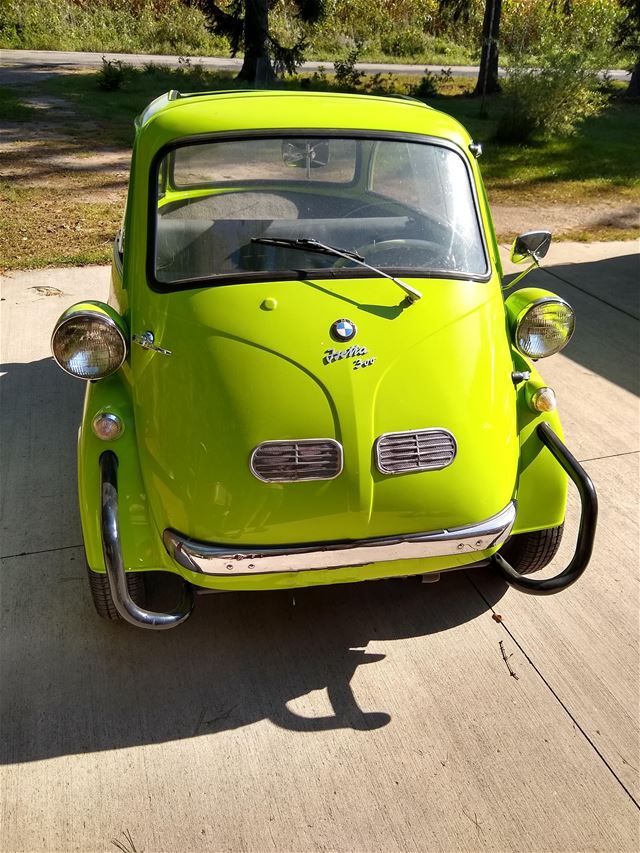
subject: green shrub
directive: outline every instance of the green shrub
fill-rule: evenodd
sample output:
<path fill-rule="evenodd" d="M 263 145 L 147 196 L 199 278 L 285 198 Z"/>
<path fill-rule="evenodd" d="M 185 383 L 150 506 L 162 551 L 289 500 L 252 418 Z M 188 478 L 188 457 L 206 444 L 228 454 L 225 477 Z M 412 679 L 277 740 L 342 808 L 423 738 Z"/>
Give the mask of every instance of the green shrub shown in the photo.
<path fill-rule="evenodd" d="M 422 100 L 434 97 L 438 95 L 438 79 L 436 75 L 425 68 L 425 72 L 419 83 L 411 88 L 410 93 L 412 96 Z"/>
<path fill-rule="evenodd" d="M 312 75 L 310 79 L 310 88 L 324 90 L 329 89 L 329 79 L 326 73 L 324 66 L 320 65 L 317 70 Z"/>
<path fill-rule="evenodd" d="M 202 13 L 195 8 L 186 6 L 179 0 L 75 0 L 0 0 L 0 46 L 10 48 L 68 50 L 82 50 L 100 52 L 146 52 L 176 54 L 208 53 L 212 55 L 228 53 L 228 45 L 225 40 L 211 36 L 206 30 Z"/>
<path fill-rule="evenodd" d="M 359 60 L 360 51 L 362 47 L 362 43 L 357 43 L 355 47 L 347 53 L 347 57 L 334 61 L 335 81 L 340 88 L 357 89 L 360 85 L 365 74 L 354 67 Z"/>
<path fill-rule="evenodd" d="M 407 93 L 407 84 L 402 78 L 392 73 L 383 74 L 379 72 L 367 78 L 363 88 L 368 92 L 375 95 L 400 95 Z"/>
<path fill-rule="evenodd" d="M 585 67 L 583 57 L 578 51 L 563 50 L 546 56 L 540 69 L 512 68 L 503 85 L 503 111 L 496 128 L 496 140 L 507 143 L 525 143 L 537 136 L 544 138 L 566 136 L 573 134 L 581 122 L 588 117 L 596 114 L 604 108 L 606 100 L 595 70 Z"/>
<path fill-rule="evenodd" d="M 115 91 L 123 88 L 129 77 L 131 67 L 121 61 L 115 60 L 109 60 L 102 56 L 102 66 L 98 74 L 98 87 L 105 91 Z"/>
<path fill-rule="evenodd" d="M 598 74 L 598 69 L 608 67 L 614 59 L 611 37 L 617 16 L 612 13 L 610 0 L 582 0 L 573 5 L 571 15 L 558 8 L 539 20 L 535 41 L 531 41 L 531 30 L 523 31 L 518 58 L 510 69 L 503 85 L 502 105 L 503 110 L 496 129 L 496 139 L 501 142 L 524 143 L 535 137 L 556 137 L 572 135 L 584 119 L 601 111 L 607 102 Z M 534 56 L 537 67 L 530 67 Z"/>
<path fill-rule="evenodd" d="M 610 49 L 613 42 L 613 30 L 623 14 L 618 0 L 574 0 L 569 4 L 557 2 L 553 4 L 550 0 L 503 0 L 500 33 L 501 56 L 536 63 L 541 51 L 544 55 L 544 41 L 550 38 L 569 43 L 573 34 L 578 42 L 587 49 L 600 51 L 602 47 L 607 47 L 612 67 L 623 64 L 622 57 Z"/>
<path fill-rule="evenodd" d="M 419 30 L 415 28 L 408 28 L 393 32 L 380 38 L 380 43 L 382 51 L 389 56 L 400 57 L 413 57 L 422 53 L 425 47 L 425 39 L 423 33 Z"/>

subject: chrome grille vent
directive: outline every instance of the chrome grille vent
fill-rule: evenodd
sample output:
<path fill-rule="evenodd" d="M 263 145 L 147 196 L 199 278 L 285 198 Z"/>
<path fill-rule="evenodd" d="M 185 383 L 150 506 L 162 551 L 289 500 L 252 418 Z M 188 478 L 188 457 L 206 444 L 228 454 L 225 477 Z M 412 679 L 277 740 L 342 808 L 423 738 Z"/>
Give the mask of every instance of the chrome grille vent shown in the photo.
<path fill-rule="evenodd" d="M 304 439 L 295 441 L 271 441 L 260 444 L 252 453 L 250 463 L 251 471 L 257 478 L 267 482 L 289 482 L 332 479 L 338 476 L 342 470 L 343 460 L 342 446 L 333 439 Z"/>
<path fill-rule="evenodd" d="M 425 470 L 435 470 L 445 468 L 453 462 L 457 449 L 455 439 L 451 433 L 443 429 L 426 429 L 422 430 L 385 434 L 379 437 L 375 444 L 375 455 L 377 468 L 381 473 L 394 474 Z"/>

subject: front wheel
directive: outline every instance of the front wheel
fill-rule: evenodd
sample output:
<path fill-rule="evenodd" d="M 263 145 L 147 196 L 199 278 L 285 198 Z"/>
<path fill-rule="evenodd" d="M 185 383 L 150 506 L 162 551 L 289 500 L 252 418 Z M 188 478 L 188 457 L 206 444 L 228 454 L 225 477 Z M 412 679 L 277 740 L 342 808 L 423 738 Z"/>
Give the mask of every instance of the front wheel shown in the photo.
<path fill-rule="evenodd" d="M 93 602 L 96 611 L 100 617 L 112 621 L 123 621 L 116 609 L 106 573 L 93 572 L 87 565 L 88 579 Z M 134 602 L 141 607 L 145 607 L 146 599 L 145 577 L 143 572 L 135 572 L 126 574 L 128 591 Z"/>
<path fill-rule="evenodd" d="M 526 575 L 539 571 L 551 562 L 558 550 L 562 539 L 564 524 L 559 526 L 536 531 L 513 535 L 500 550 L 500 554 L 519 574 Z"/>

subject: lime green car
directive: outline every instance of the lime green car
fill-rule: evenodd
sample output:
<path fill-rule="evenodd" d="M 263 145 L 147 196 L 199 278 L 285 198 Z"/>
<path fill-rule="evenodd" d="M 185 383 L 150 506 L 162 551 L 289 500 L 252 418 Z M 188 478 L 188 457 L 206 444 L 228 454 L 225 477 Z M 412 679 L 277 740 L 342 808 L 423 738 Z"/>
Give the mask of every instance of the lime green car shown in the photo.
<path fill-rule="evenodd" d="M 505 299 L 499 255 L 477 160 L 481 148 L 453 118 L 410 99 L 283 91 L 224 92 L 190 95 L 170 92 L 154 101 L 138 119 L 125 217 L 115 243 L 109 304 L 88 300 L 65 311 L 53 330 L 52 351 L 62 370 L 87 381 L 78 452 L 79 500 L 91 591 L 99 615 L 154 629 L 174 627 L 190 616 L 196 590 L 267 590 L 418 575 L 430 581 L 444 571 L 490 564 L 509 583 L 525 592 L 548 593 L 563 589 L 579 577 L 589 561 L 596 524 L 596 496 L 588 477 L 564 445 L 553 392 L 544 383 L 534 363 L 564 348 L 575 328 L 572 308 L 556 295 L 536 288 L 520 289 Z M 581 527 L 573 560 L 556 577 L 539 580 L 529 575 L 549 562 L 559 546 L 565 514 L 568 475 L 576 482 L 582 498 Z M 172 572 L 183 579 L 181 598 L 169 613 L 146 609 L 144 580 L 148 571 Z M 536 266 L 551 242 L 548 232 L 528 232 L 515 240 L 512 258 Z"/>

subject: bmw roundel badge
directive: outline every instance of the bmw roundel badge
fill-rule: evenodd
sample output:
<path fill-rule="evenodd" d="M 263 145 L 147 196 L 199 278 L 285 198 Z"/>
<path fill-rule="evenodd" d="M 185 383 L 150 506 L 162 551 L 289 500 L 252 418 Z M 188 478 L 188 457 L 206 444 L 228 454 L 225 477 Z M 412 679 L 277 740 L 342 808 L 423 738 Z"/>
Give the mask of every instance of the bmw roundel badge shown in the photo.
<path fill-rule="evenodd" d="M 355 336 L 357 331 L 355 324 L 347 319 L 339 319 L 333 323 L 330 329 L 330 334 L 333 340 L 340 342 L 344 342 L 352 340 Z"/>

